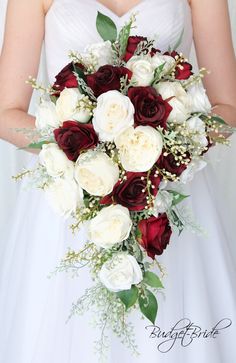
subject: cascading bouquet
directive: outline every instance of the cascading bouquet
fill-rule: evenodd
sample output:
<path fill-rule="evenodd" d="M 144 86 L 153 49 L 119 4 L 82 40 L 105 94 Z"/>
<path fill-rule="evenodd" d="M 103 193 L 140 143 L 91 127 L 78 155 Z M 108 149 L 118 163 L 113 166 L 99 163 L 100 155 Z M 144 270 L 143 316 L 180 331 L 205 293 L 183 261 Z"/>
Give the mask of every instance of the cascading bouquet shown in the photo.
<path fill-rule="evenodd" d="M 205 70 L 200 70 L 199 74 L 193 74 L 192 67 L 184 56 L 172 49 L 162 52 L 154 47 L 154 41 L 141 36 L 129 36 L 135 20 L 134 14 L 118 33 L 113 20 L 98 12 L 97 29 L 104 42 L 89 45 L 82 54 L 71 52 L 71 62 L 56 77 L 55 84 L 48 88 L 38 85 L 35 79 L 30 78 L 29 83 L 42 92 L 36 116 L 37 141 L 30 144 L 30 148 L 40 148 L 39 161 L 34 169 L 24 171 L 15 178 L 28 175 L 36 186 L 43 189 L 54 207 L 61 215 L 75 219 L 72 228 L 74 232 L 83 225 L 87 235 L 87 242 L 77 251 L 69 249 L 57 270 L 76 271 L 85 266 L 89 267 L 94 284 L 73 305 L 71 315 L 86 312 L 89 308 L 100 312 L 95 315 L 97 326 L 101 328 L 102 335 L 97 347 L 101 354 L 105 345 L 105 327 L 110 328 L 130 347 L 135 351 L 137 347 L 133 338 L 132 326 L 125 319 L 131 310 L 138 307 L 142 314 L 154 324 L 158 307 L 156 295 L 163 286 L 156 269 L 157 265 L 163 274 L 163 270 L 155 256 L 161 255 L 169 243 L 173 230 L 182 231 L 188 224 L 179 210 L 179 205 L 187 196 L 178 191 L 177 186 L 190 181 L 195 173 L 206 165 L 204 155 L 214 143 L 228 144 L 224 134 L 232 131 L 221 118 L 211 114 L 211 106 L 201 83 Z"/>

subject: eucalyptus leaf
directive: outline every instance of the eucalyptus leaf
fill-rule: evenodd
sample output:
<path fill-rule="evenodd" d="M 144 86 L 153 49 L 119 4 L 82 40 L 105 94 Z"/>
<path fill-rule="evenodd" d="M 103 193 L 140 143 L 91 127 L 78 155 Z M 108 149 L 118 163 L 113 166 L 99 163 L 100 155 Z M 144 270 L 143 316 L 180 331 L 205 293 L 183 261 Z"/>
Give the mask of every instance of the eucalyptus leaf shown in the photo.
<path fill-rule="evenodd" d="M 189 197 L 189 195 L 184 195 L 175 191 L 171 190 L 169 190 L 167 191 L 173 195 L 172 207 L 173 206 L 174 206 L 178 204 L 184 200 L 185 199 Z"/>
<path fill-rule="evenodd" d="M 134 305 L 136 302 L 138 298 L 138 288 L 134 285 L 133 285 L 130 290 L 126 290 L 117 292 L 117 295 L 124 304 L 126 308 L 127 309 Z"/>
<path fill-rule="evenodd" d="M 40 142 L 30 143 L 28 146 L 24 147 L 18 148 L 19 150 L 23 149 L 22 150 L 30 148 L 33 149 L 42 149 L 42 145 L 46 144 L 49 142 L 47 141 L 42 141 Z"/>
<path fill-rule="evenodd" d="M 164 288 L 161 281 L 158 276 L 154 273 L 150 271 L 146 271 L 144 275 L 143 282 L 152 287 L 157 288 Z"/>
<path fill-rule="evenodd" d="M 116 41 L 117 37 L 117 28 L 115 24 L 112 19 L 98 11 L 96 22 L 97 31 L 104 41 L 110 40 L 112 43 Z"/>
<path fill-rule="evenodd" d="M 148 290 L 146 290 L 145 293 L 145 297 L 144 297 L 141 295 L 140 294 L 138 299 L 140 308 L 140 309 L 144 316 L 154 324 L 155 324 L 156 314 L 157 316 L 158 304 L 156 298 L 152 292 Z"/>

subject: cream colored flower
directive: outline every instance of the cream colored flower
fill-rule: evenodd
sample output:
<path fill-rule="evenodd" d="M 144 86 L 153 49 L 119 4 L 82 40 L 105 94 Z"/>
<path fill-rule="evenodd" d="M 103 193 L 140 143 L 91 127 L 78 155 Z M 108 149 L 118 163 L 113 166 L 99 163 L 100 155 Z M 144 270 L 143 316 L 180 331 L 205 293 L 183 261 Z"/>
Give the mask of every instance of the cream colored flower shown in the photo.
<path fill-rule="evenodd" d="M 150 86 L 154 78 L 154 68 L 151 61 L 151 57 L 149 56 L 132 56 L 128 62 L 127 61 L 126 67 L 131 70 L 133 74 L 131 80 L 135 82 L 135 86 Z"/>
<path fill-rule="evenodd" d="M 189 116 L 191 112 L 191 104 L 190 99 L 187 93 L 180 83 L 181 82 L 175 82 L 166 81 L 158 83 L 155 87 L 162 97 L 164 99 L 171 99 L 167 102 L 172 106 L 172 110 L 167 120 L 168 122 L 184 123 Z"/>
<path fill-rule="evenodd" d="M 56 111 L 61 122 L 62 121 L 75 120 L 82 123 L 87 123 L 91 116 L 90 111 L 90 110 L 86 109 L 86 108 L 82 110 L 77 108 L 79 103 L 85 96 L 79 92 L 80 91 L 76 88 L 65 88 L 60 94 L 60 96 L 57 101 L 56 104 Z"/>
<path fill-rule="evenodd" d="M 45 166 L 46 169 L 48 174 L 53 177 L 64 176 L 68 176 L 73 177 L 74 167 L 74 163 L 68 159 L 65 153 L 60 149 L 56 143 L 51 143 L 47 144 L 43 144 L 42 149 L 39 154 L 39 160 L 41 164 Z"/>
<path fill-rule="evenodd" d="M 157 160 L 161 154 L 163 146 L 162 136 L 157 130 L 149 126 L 139 126 L 135 128 L 130 127 L 124 131 L 115 139 L 115 143 L 118 149 L 121 162 L 123 167 L 126 171 L 139 172 L 144 172 L 149 170 L 154 164 Z"/>
<path fill-rule="evenodd" d="M 113 162 L 108 156 L 108 155 L 102 152 L 94 151 L 90 150 L 80 155 L 76 162 L 75 169 L 75 177 L 81 187 L 85 190 L 92 195 L 99 196 L 104 196 L 110 193 L 115 185 L 119 178 L 119 170 L 118 165 Z"/>
<path fill-rule="evenodd" d="M 128 238 L 132 225 L 132 221 L 130 217 L 129 211 L 127 208 L 117 204 L 118 205 L 113 205 L 104 208 L 98 213 L 96 217 L 90 220 L 88 226 L 88 231 L 89 239 L 99 247 L 110 248 L 114 245 L 123 241 Z"/>
<path fill-rule="evenodd" d="M 132 103 L 128 97 L 115 90 L 113 90 L 102 94 L 98 97 L 97 102 L 97 106 L 94 111 L 94 116 L 92 122 L 95 130 L 98 134 L 101 141 L 113 141 L 116 136 L 123 130 L 128 127 L 134 125 L 134 107 Z"/>
<path fill-rule="evenodd" d="M 137 284 L 141 282 L 143 278 L 141 269 L 135 258 L 131 255 L 123 253 L 117 253 L 112 259 L 107 261 L 102 267 L 99 274 L 100 279 L 103 284 L 111 291 L 118 292 L 118 291 L 129 290 L 133 284 Z"/>
<path fill-rule="evenodd" d="M 45 189 L 46 193 L 46 197 L 47 197 L 54 210 L 62 216 L 66 217 L 70 217 L 72 213 L 76 211 L 77 208 L 83 206 L 83 192 L 79 185 L 73 179 L 67 178 L 58 178 Z"/>

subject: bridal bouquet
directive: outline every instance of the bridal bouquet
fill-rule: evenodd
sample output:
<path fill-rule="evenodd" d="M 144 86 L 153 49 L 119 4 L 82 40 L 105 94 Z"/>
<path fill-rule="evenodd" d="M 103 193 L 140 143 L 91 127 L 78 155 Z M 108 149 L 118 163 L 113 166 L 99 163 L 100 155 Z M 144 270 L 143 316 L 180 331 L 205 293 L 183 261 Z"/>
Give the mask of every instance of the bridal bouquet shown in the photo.
<path fill-rule="evenodd" d="M 86 230 L 87 242 L 82 246 L 78 244 L 78 251 L 69 250 L 57 270 L 77 272 L 83 267 L 89 267 L 94 283 L 73 306 L 71 314 L 86 312 L 89 308 L 96 311 L 95 318 L 102 335 L 97 347 L 101 353 L 105 345 L 105 328 L 111 328 L 130 348 L 137 349 L 132 335 L 132 325 L 126 321 L 126 316 L 134 309 L 139 309 L 144 316 L 154 324 L 158 310 L 157 293 L 163 286 L 157 267 L 163 275 L 163 270 L 157 259 L 170 243 L 173 230 L 180 232 L 188 225 L 188 219 L 184 217 L 180 205 L 187 196 L 179 191 L 179 186 L 190 181 L 195 173 L 206 165 L 204 155 L 215 142 L 228 143 L 223 133 L 231 131 L 222 119 L 211 114 L 211 106 L 201 83 L 205 70 L 201 69 L 199 74 L 193 74 L 191 65 L 183 55 L 172 49 L 161 51 L 154 46 L 154 40 L 141 36 L 129 36 L 135 20 L 134 14 L 118 34 L 114 21 L 98 12 L 97 29 L 104 41 L 90 45 L 82 53 L 70 52 L 71 62 L 57 75 L 54 85 L 46 89 L 31 78 L 29 82 L 33 87 L 42 91 L 41 97 L 36 116 L 37 141 L 31 143 L 28 147 L 41 149 L 38 163 L 34 170 L 27 170 L 17 176 L 28 175 L 37 186 L 43 189 L 56 211 L 62 215 L 75 219 L 71 227 L 74 232 L 82 226 Z"/>

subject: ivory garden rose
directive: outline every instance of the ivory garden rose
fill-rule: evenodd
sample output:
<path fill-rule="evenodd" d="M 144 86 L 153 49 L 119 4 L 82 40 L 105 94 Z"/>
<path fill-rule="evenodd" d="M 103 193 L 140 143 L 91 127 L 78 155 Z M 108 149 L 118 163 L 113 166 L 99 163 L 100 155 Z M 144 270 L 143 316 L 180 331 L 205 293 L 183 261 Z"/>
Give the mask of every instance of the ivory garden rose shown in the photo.
<path fill-rule="evenodd" d="M 48 143 L 50 144 L 46 144 L 42 145 L 42 149 L 39 154 L 39 160 L 41 164 L 45 166 L 46 169 L 48 174 L 52 177 L 67 176 L 73 176 L 74 168 L 74 163 L 68 159 L 64 152 L 60 149 L 56 143 Z"/>
<path fill-rule="evenodd" d="M 75 169 L 75 178 L 81 187 L 85 190 L 92 195 L 97 196 L 104 196 L 110 193 L 117 182 L 119 178 L 119 169 L 117 164 L 113 162 L 111 158 L 106 154 L 102 152 L 94 151 L 90 150 L 80 155 L 76 162 Z"/>
<path fill-rule="evenodd" d="M 134 107 L 132 103 L 128 97 L 115 90 L 111 90 L 99 96 L 97 100 L 97 106 L 94 111 L 94 116 L 92 122 L 95 130 L 98 134 L 101 141 L 114 141 L 115 138 L 121 131 L 134 124 Z"/>
<path fill-rule="evenodd" d="M 60 121 L 75 120 L 82 123 L 86 123 L 91 118 L 91 114 L 90 110 L 86 109 L 80 110 L 77 109 L 79 101 L 83 100 L 85 96 L 82 94 L 80 92 L 77 88 L 65 88 L 60 94 L 60 95 L 56 102 L 56 110 L 58 117 Z"/>
<path fill-rule="evenodd" d="M 161 154 L 163 146 L 163 143 L 161 134 L 151 126 L 137 126 L 136 128 L 130 127 L 126 129 L 115 138 L 115 143 L 118 150 L 122 166 L 126 171 L 139 172 L 144 172 L 149 170 L 154 164 L 158 159 Z"/>
<path fill-rule="evenodd" d="M 181 123 L 187 120 L 190 115 L 191 111 L 191 101 L 189 96 L 181 84 L 178 82 L 163 81 L 155 85 L 156 90 L 158 91 L 164 100 L 168 100 L 168 102 L 172 108 L 172 109 L 167 120 L 170 122 Z"/>
<path fill-rule="evenodd" d="M 88 233 L 89 239 L 99 247 L 106 248 L 110 248 L 114 245 L 123 241 L 128 238 L 131 230 L 132 225 L 132 221 L 130 217 L 129 210 L 121 205 L 117 204 L 118 205 L 112 205 L 108 207 L 105 207 L 98 213 L 96 217 L 89 221 L 88 228 Z"/>
<path fill-rule="evenodd" d="M 104 263 L 99 274 L 100 279 L 103 284 L 111 291 L 118 292 L 118 291 L 129 290 L 133 284 L 137 284 L 141 282 L 143 278 L 141 269 L 135 258 L 131 255 L 123 253 L 118 253 L 114 258 Z"/>
<path fill-rule="evenodd" d="M 45 189 L 46 195 L 49 201 L 53 208 L 59 215 L 69 218 L 73 212 L 74 214 L 76 210 L 84 205 L 83 196 L 83 192 L 82 188 L 78 185 L 74 179 L 68 178 L 57 178 Z"/>

